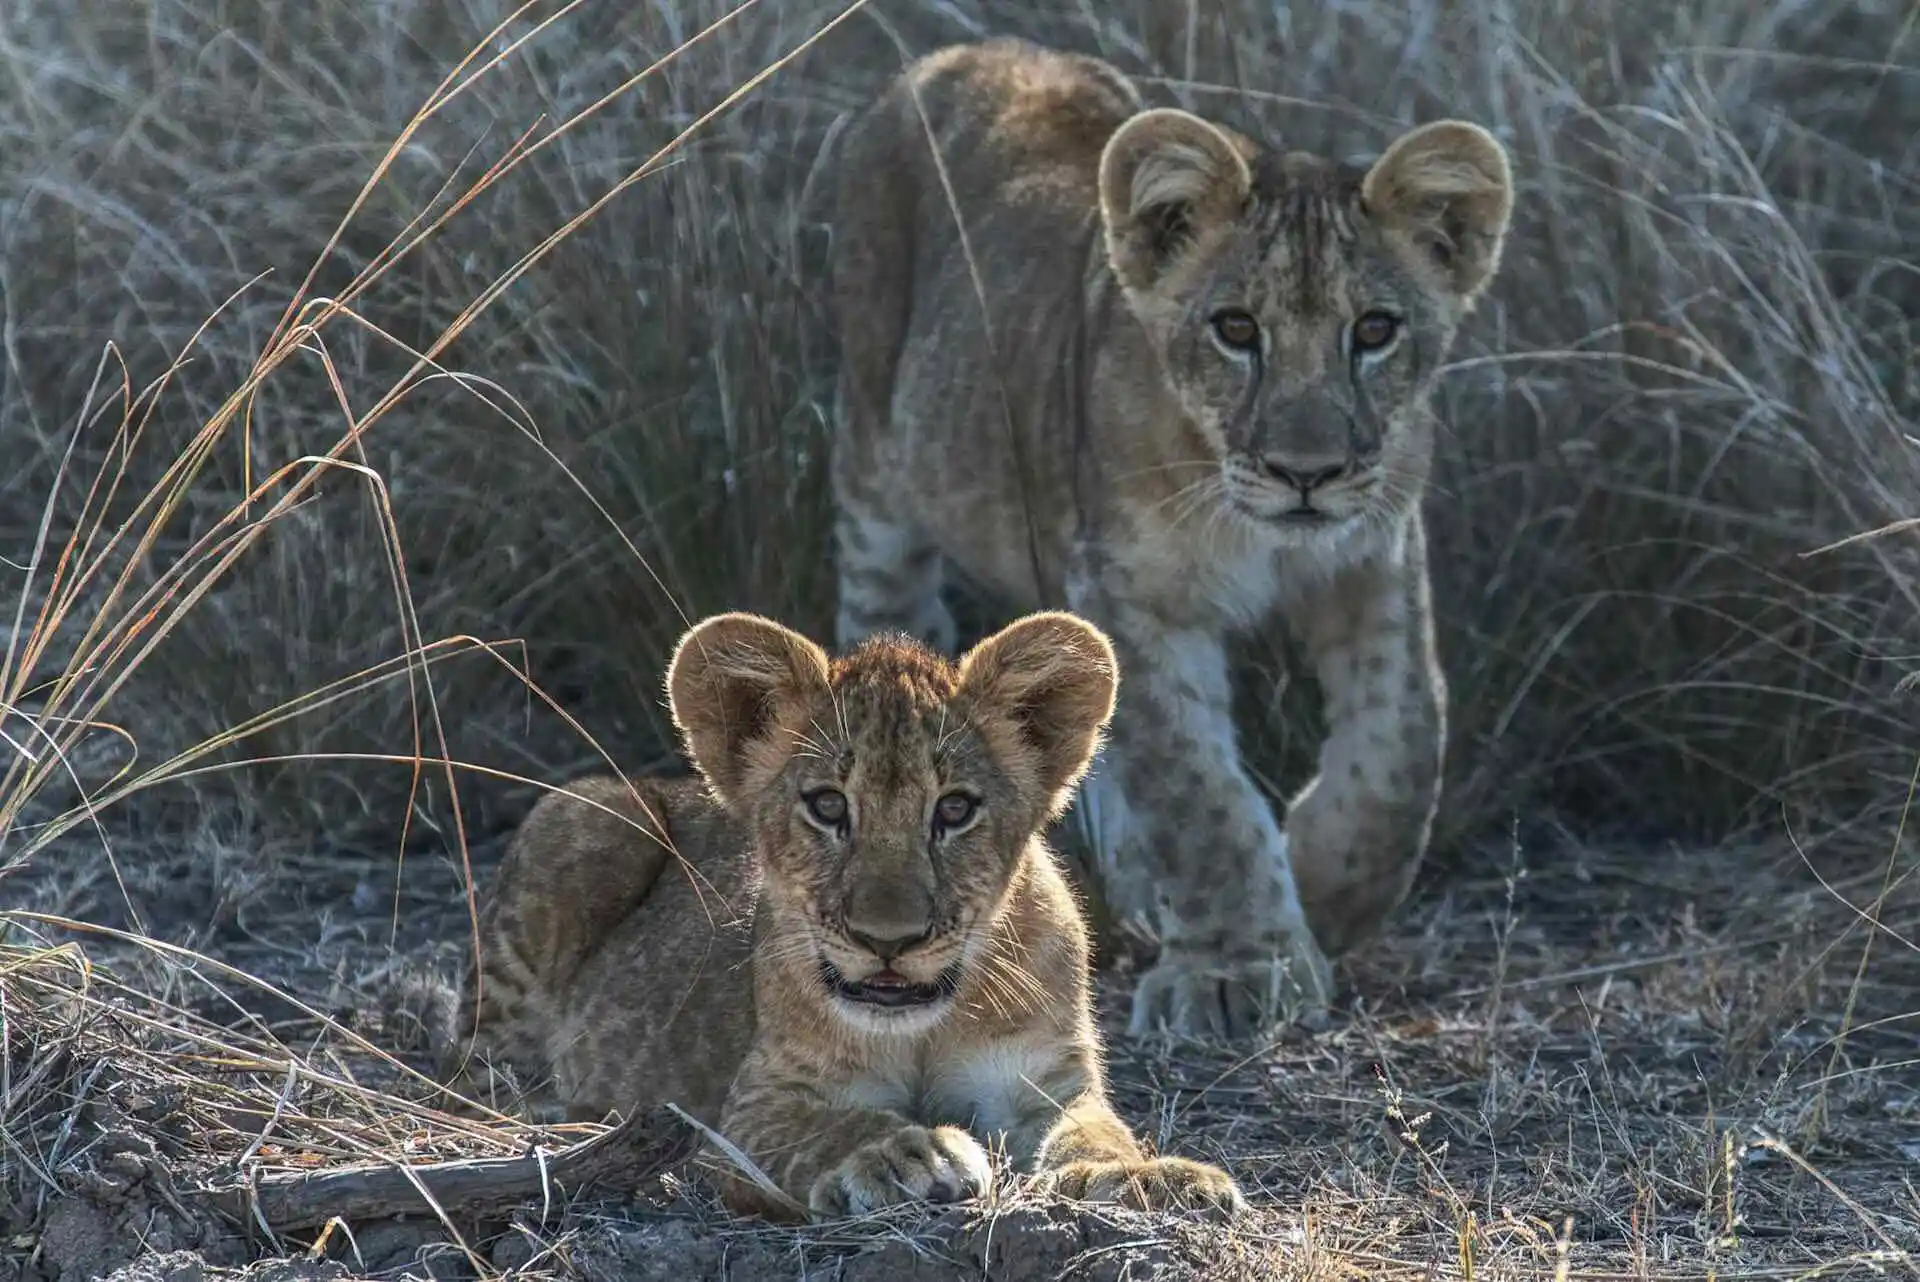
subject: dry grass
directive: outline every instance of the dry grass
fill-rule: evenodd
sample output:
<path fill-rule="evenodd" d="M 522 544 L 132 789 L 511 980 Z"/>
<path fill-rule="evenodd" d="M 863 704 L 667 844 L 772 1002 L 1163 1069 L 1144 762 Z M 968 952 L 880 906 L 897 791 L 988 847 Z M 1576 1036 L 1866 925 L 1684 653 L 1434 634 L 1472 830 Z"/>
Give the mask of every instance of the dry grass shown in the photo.
<path fill-rule="evenodd" d="M 1542 1225 L 1575 1213 L 1569 1256 L 1631 1271 L 1762 1260 L 1668 1228 L 1678 1188 L 1705 1207 L 1741 1180 L 1792 1184 L 1775 1224 L 1815 1259 L 1862 1259 L 1915 1214 L 1867 1156 L 1914 1129 L 1913 852 L 1905 827 L 1919 743 L 1909 683 L 1920 648 L 1916 338 L 1920 9 L 1852 0 L 1342 3 L 880 0 L 834 28 L 840 0 L 487 5 L 479 0 L 0 2 L 0 345 L 0 603 L 13 604 L 0 679 L 0 902 L 155 935 L 317 1000 L 458 943 L 468 874 L 533 793 L 602 754 L 639 769 L 670 757 L 657 674 L 686 618 L 752 607 L 824 634 L 832 601 L 821 465 L 833 355 L 819 277 L 834 124 L 912 50 L 1003 31 L 1106 54 L 1154 93 L 1306 147 L 1369 151 L 1410 120 L 1455 113 L 1488 122 L 1513 148 L 1523 190 L 1510 260 L 1443 389 L 1448 433 L 1430 506 L 1454 710 L 1450 789 L 1425 904 L 1353 972 L 1353 1029 L 1234 1071 L 1344 1084 L 1322 1139 L 1385 1116 L 1387 1096 L 1355 1077 L 1368 1039 L 1432 1019 L 1397 1107 L 1444 1118 L 1462 1171 L 1404 1145 L 1335 1162 L 1279 1124 L 1298 1097 L 1241 1110 L 1217 1089 L 1170 1133 L 1282 1163 L 1250 1170 L 1294 1234 L 1305 1181 L 1345 1252 L 1473 1271 L 1472 1241 L 1515 1205 Z M 1296 686 L 1277 710 L 1255 689 L 1247 727 L 1278 788 L 1309 761 L 1313 700 Z M 101 1032 L 85 1058 L 141 1075 L 180 1062 L 176 1013 Z M 1853 1169 L 1891 1202 L 1836 1201 L 1790 1158 L 1722 1125 L 1729 1108 L 1844 1185 Z M 63 1120 L 84 1092 L 9 1070 L 6 1108 Z M 136 951 L 134 987 L 175 1007 L 186 963 Z M 1615 1047 L 1587 1002 L 1632 981 L 1630 1047 Z M 8 1196 L 61 1182 L 54 1152 L 10 1168 Z M 1748 1146 L 1728 1177 L 1710 1151 L 1723 1133 Z M 1260 645 L 1248 672 L 1270 677 L 1285 654 Z M 1630 910 L 1607 907 L 1615 882 L 1645 891 Z M 1516 847 L 1534 876 L 1506 895 Z M 1573 1099 L 1568 1072 L 1612 1093 Z M 1831 1040 L 1804 1064 L 1801 1029 Z M 229 1027 L 220 1003 L 185 1013 Z"/>

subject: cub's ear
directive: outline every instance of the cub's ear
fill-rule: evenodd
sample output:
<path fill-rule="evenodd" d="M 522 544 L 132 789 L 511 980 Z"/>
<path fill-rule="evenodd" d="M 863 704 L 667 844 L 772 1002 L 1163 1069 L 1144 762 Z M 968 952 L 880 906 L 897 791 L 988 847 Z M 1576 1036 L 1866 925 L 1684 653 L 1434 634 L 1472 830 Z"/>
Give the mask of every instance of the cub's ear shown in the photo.
<path fill-rule="evenodd" d="M 1481 126 L 1457 120 L 1442 120 L 1411 130 L 1395 141 L 1371 168 L 1362 184 L 1362 201 L 1370 216 L 1407 236 L 1439 266 L 1462 303 L 1469 308 L 1496 272 L 1513 205 L 1512 177 L 1507 155 L 1501 144 Z"/>
<path fill-rule="evenodd" d="M 1103 151 L 1100 167 L 1100 200 L 1110 262 L 1122 286 L 1136 290 L 1148 289 L 1178 252 L 1205 230 L 1232 222 L 1239 216 L 1251 188 L 1251 171 L 1236 145 L 1220 128 L 1178 109 L 1152 109 L 1132 116 L 1113 133 Z"/>
<path fill-rule="evenodd" d="M 960 691 L 985 707 L 1006 715 L 1014 723 L 1024 747 L 1035 755 L 1050 817 L 1059 815 L 1090 762 L 1113 711 L 1118 682 L 1118 664 L 1109 640 L 1097 627 L 1063 611 L 1029 615 L 979 643 L 960 661 Z"/>
<path fill-rule="evenodd" d="M 772 732 L 784 722 L 797 717 L 829 688 L 829 660 L 823 649 L 785 626 L 754 614 L 730 613 L 706 619 L 684 635 L 669 666 L 666 683 L 673 718 L 694 763 L 724 805 L 732 807 L 742 798 L 743 783 L 758 770 L 777 771 L 792 747 Z"/>

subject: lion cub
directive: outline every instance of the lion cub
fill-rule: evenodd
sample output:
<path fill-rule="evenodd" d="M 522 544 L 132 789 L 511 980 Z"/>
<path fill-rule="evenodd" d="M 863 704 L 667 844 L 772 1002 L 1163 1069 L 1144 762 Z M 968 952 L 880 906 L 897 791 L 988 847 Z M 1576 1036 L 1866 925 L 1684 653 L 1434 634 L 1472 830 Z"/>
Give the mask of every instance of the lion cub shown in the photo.
<path fill-rule="evenodd" d="M 950 572 L 1019 609 L 1062 604 L 1104 628 L 1128 669 L 1107 748 L 1079 804 L 1110 901 L 1157 927 L 1162 954 L 1137 986 L 1131 1030 L 1237 1034 L 1325 1008 L 1333 990 L 1329 959 L 1375 933 L 1406 894 L 1429 838 L 1444 761 L 1446 692 L 1434 642 L 1422 505 L 1436 436 L 1430 397 L 1460 325 L 1495 275 L 1514 202 L 1507 154 L 1484 128 L 1437 120 L 1400 135 L 1371 166 L 1350 166 L 1249 138 L 1182 110 L 1149 108 L 1120 71 L 1097 59 L 1001 39 L 935 51 L 914 63 L 846 127 L 832 252 L 835 308 L 842 352 L 834 451 L 841 645 L 895 627 L 949 647 L 956 631 L 940 590 Z M 1229 683 L 1229 638 L 1278 626 L 1293 632 L 1315 671 L 1329 725 L 1316 778 L 1288 803 L 1284 832 L 1237 746 Z"/>
<path fill-rule="evenodd" d="M 672 713 L 702 780 L 644 781 L 592 778 L 541 800 L 513 840 L 482 916 L 481 964 L 465 993 L 482 1057 L 551 1075 L 551 1092 L 573 1113 L 636 1112 L 670 1100 L 719 1129 L 796 1203 L 822 1218 L 986 1194 L 994 1178 L 986 1141 L 1071 1198 L 1234 1213 L 1244 1200 L 1220 1169 L 1179 1158 L 1147 1158 L 1108 1101 L 1091 1005 L 1086 926 L 1040 830 L 1063 809 L 1112 713 L 1117 665 L 1105 635 L 1072 615 L 1043 612 L 1006 627 L 955 663 L 903 638 L 873 638 L 838 660 L 779 623 L 740 613 L 707 619 L 683 638 L 666 678 Z M 722 1190 L 734 1209 L 789 1216 L 794 1211 L 728 1166 Z"/>

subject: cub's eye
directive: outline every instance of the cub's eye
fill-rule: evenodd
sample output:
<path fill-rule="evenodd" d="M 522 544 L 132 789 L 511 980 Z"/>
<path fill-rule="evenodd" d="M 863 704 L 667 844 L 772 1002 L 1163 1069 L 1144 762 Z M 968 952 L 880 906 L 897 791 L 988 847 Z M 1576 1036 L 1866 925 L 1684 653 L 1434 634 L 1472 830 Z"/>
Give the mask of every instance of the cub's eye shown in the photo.
<path fill-rule="evenodd" d="M 966 794 L 955 792 L 941 796 L 935 807 L 936 827 L 950 830 L 963 826 L 973 817 L 977 809 L 977 802 Z"/>
<path fill-rule="evenodd" d="M 1259 346 L 1260 330 L 1258 322 L 1246 312 L 1237 310 L 1227 310 L 1215 314 L 1211 320 L 1212 328 L 1222 343 L 1231 348 L 1239 350 L 1253 350 Z"/>
<path fill-rule="evenodd" d="M 1352 340 L 1354 348 L 1361 352 L 1376 351 L 1385 347 L 1396 337 L 1400 327 L 1400 319 L 1390 314 L 1379 311 L 1370 311 L 1360 316 L 1352 325 Z"/>
<path fill-rule="evenodd" d="M 824 788 L 805 795 L 804 799 L 810 815 L 815 822 L 828 827 L 837 827 L 846 821 L 848 813 L 848 801 L 844 794 L 835 789 Z"/>

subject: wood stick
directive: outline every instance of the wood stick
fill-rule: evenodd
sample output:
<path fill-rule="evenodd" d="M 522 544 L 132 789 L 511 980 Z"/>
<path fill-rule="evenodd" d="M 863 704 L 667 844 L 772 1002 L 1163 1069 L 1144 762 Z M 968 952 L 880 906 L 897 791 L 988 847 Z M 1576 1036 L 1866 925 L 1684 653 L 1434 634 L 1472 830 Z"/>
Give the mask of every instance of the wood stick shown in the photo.
<path fill-rule="evenodd" d="M 435 1216 L 434 1203 L 450 1217 L 487 1218 L 526 1206 L 559 1205 L 563 1195 L 578 1195 L 597 1182 L 619 1180 L 630 1186 L 688 1160 L 697 1144 L 694 1133 L 664 1110 L 625 1121 L 605 1133 L 555 1151 L 500 1158 L 463 1159 L 417 1165 L 365 1165 L 325 1171 L 274 1173 L 251 1184 L 199 1189 L 197 1198 L 242 1226 L 264 1223 L 274 1232 L 316 1228 L 337 1217 L 350 1223 L 405 1214 Z"/>

